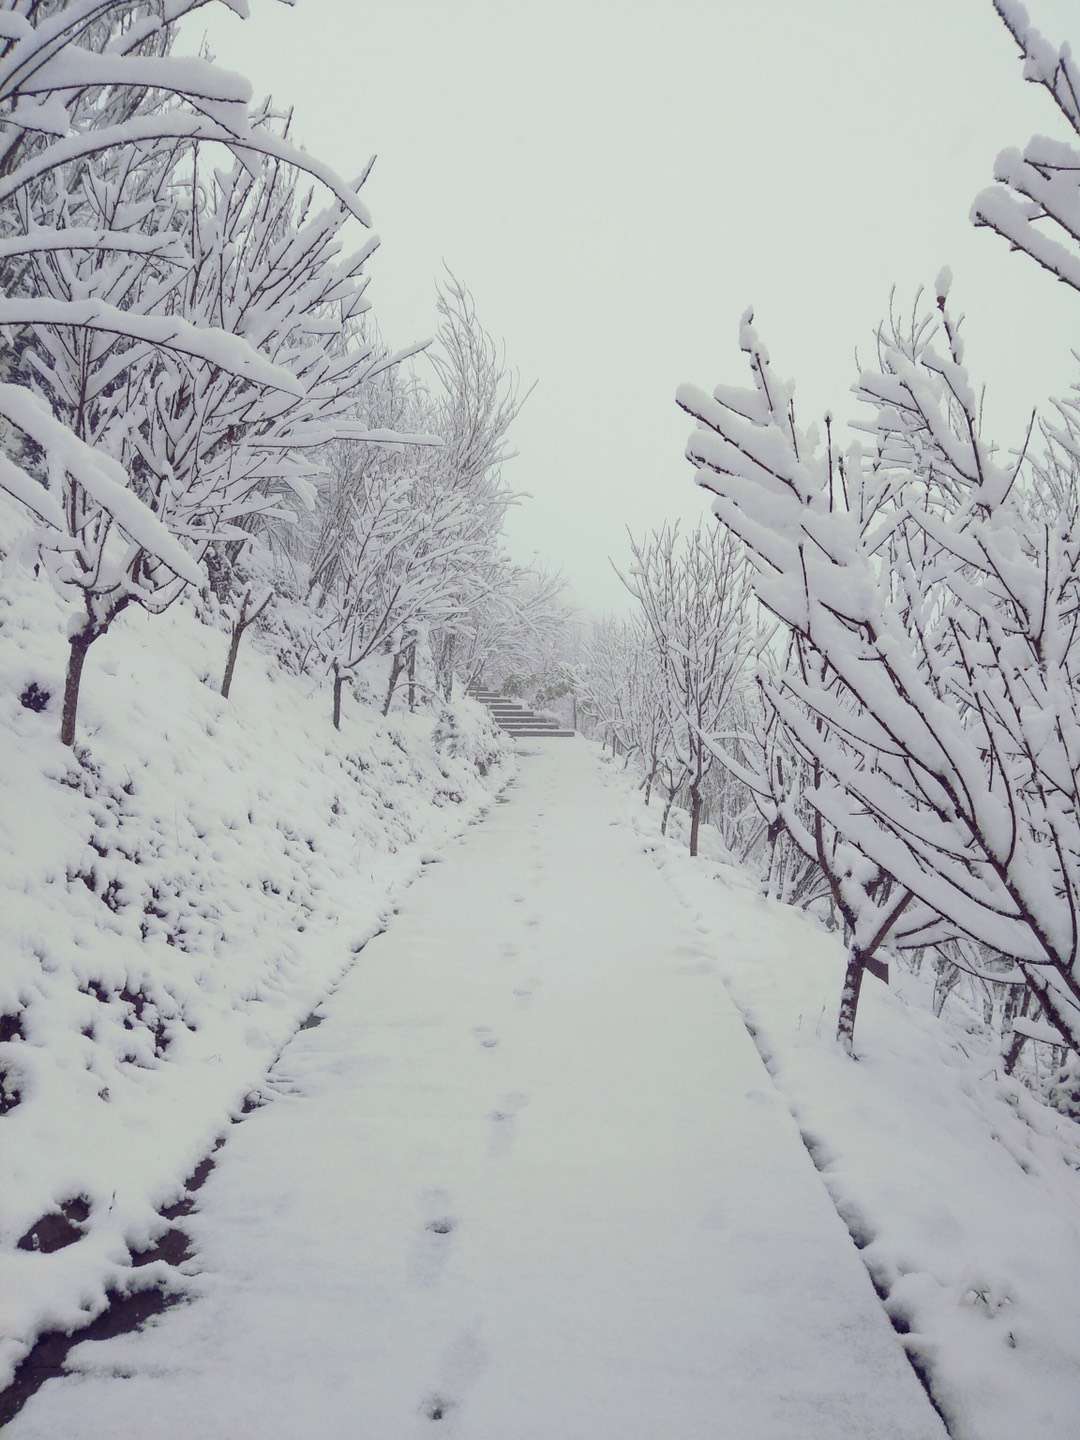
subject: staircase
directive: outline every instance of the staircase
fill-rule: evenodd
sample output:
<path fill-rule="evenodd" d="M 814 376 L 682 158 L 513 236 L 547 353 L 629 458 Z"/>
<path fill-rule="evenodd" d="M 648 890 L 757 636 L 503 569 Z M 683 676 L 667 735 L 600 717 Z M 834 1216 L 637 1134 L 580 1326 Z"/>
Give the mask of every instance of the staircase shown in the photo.
<path fill-rule="evenodd" d="M 504 731 L 513 737 L 550 738 L 572 737 L 575 733 L 572 729 L 561 729 L 558 721 L 538 714 L 519 703 L 488 689 L 471 687 L 467 692 L 470 697 L 489 708 L 497 722 Z"/>

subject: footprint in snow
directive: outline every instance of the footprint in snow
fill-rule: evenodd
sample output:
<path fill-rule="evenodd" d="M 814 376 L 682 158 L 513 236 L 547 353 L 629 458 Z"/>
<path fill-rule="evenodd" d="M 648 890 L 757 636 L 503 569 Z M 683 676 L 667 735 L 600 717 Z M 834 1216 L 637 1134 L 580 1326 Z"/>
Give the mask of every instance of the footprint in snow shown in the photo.
<path fill-rule="evenodd" d="M 456 1408 L 456 1402 L 439 1392 L 434 1392 L 425 1397 L 420 1406 L 420 1414 L 428 1421 L 439 1422 L 447 1419 Z"/>
<path fill-rule="evenodd" d="M 433 1188 L 420 1193 L 419 1204 L 422 1220 L 422 1230 L 414 1238 L 409 1259 L 408 1272 L 413 1285 L 423 1288 L 430 1288 L 438 1282 L 447 1262 L 454 1235 L 459 1223 L 449 1204 L 449 1194 L 441 1188 Z"/>
<path fill-rule="evenodd" d="M 493 1049 L 497 1047 L 499 1043 L 498 1037 L 494 1033 L 489 1026 L 483 1025 L 473 1027 L 473 1033 L 481 1046 L 486 1049 Z"/>
<path fill-rule="evenodd" d="M 514 1091 L 502 1097 L 497 1107 L 490 1112 L 491 1134 L 489 1145 L 489 1154 L 494 1158 L 501 1157 L 509 1151 L 515 1137 L 518 1113 L 528 1102 L 528 1096 L 523 1093 Z"/>
<path fill-rule="evenodd" d="M 419 1408 L 422 1418 L 429 1422 L 455 1421 L 462 1406 L 462 1396 L 488 1366 L 489 1360 L 488 1350 L 474 1328 L 460 1332 L 445 1350 L 440 1368 L 441 1384 L 424 1397 Z M 451 1422 L 450 1434 L 455 1428 Z"/>

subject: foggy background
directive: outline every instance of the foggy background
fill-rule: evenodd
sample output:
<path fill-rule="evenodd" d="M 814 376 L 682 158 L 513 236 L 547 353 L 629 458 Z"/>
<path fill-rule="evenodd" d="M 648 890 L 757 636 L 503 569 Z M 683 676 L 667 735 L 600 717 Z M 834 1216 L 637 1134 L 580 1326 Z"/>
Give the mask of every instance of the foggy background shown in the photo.
<path fill-rule="evenodd" d="M 500 1 L 302 0 L 294 7 L 253 0 L 251 20 L 197 17 L 185 36 L 192 47 L 205 35 L 218 59 L 295 109 L 294 138 L 349 177 L 379 156 L 364 193 L 383 244 L 370 268 L 375 316 L 388 343 L 398 345 L 433 332 L 433 288 L 444 262 L 474 291 L 481 322 L 502 340 L 524 383 L 539 382 L 513 432 L 519 455 L 506 474 L 533 497 L 507 520 L 508 541 L 517 557 L 563 568 L 577 604 L 599 612 L 628 603 L 605 557 L 625 553 L 625 526 L 638 531 L 679 515 L 692 522 L 706 505 L 681 454 L 691 422 L 672 403 L 679 381 L 748 383 L 736 325 L 749 303 L 780 375 L 796 377 L 803 424 L 826 408 L 848 413 L 856 344 L 867 359 L 892 286 L 905 305 L 949 263 L 955 309 L 968 313 L 966 358 L 976 382 L 988 382 L 988 435 L 1006 447 L 1020 443 L 1031 407 L 1073 380 L 1077 299 L 967 218 L 975 192 L 991 182 L 995 154 L 1040 132 L 1062 137 L 1056 112 L 1041 90 L 1022 82 L 1013 43 L 987 0 L 707 0 Z M 1031 17 L 1055 44 L 1080 32 L 1071 0 L 1032 0 Z"/>

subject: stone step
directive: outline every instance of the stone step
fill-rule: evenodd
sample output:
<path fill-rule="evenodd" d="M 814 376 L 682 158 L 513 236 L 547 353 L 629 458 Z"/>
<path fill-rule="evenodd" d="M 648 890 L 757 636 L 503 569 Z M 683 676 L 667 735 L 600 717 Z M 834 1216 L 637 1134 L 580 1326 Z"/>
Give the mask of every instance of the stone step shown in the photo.
<path fill-rule="evenodd" d="M 501 722 L 501 729 L 519 729 L 523 728 L 548 730 L 565 728 L 556 721 L 551 721 L 540 719 L 529 719 L 518 721 Z"/>
<path fill-rule="evenodd" d="M 486 689 L 478 688 L 466 690 L 468 697 L 486 706 L 501 729 L 512 737 L 532 738 L 543 737 L 572 738 L 576 732 L 571 729 L 562 728 L 562 721 L 541 715 L 525 706 L 522 702 Z"/>
<path fill-rule="evenodd" d="M 523 739 L 574 738 L 575 732 L 567 730 L 545 730 L 541 731 L 527 730 L 504 731 L 508 739 Z"/>

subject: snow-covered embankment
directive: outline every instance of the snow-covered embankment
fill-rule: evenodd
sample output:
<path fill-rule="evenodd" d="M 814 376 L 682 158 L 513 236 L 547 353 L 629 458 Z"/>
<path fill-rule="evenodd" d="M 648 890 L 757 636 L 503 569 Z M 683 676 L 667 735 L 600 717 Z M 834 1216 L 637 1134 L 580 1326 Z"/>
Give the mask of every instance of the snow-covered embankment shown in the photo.
<path fill-rule="evenodd" d="M 339 734 L 330 726 L 329 697 L 311 681 L 288 676 L 248 638 L 230 702 L 216 694 L 228 637 L 201 624 L 182 606 L 153 619 L 132 609 L 94 649 L 83 686 L 81 741 L 74 754 L 56 741 L 65 650 L 62 607 L 45 584 L 9 567 L 0 597 L 0 789 L 0 1171 L 0 1389 L 41 1331 L 82 1326 L 105 1306 L 107 1293 L 165 1278 L 163 1265 L 131 1269 L 131 1255 L 166 1228 L 158 1209 L 176 1198 L 188 1173 L 209 1150 L 290 1034 L 349 965 L 431 851 L 477 816 L 507 777 L 508 751 L 484 711 L 465 700 L 443 716 L 394 714 L 387 720 L 352 704 Z"/>
<path fill-rule="evenodd" d="M 716 831 L 703 826 L 703 856 L 690 860 L 680 839 L 659 836 L 659 806 L 645 810 L 629 776 L 611 767 L 608 782 L 623 791 L 626 816 L 710 943 L 717 968 L 765 1059 L 912 1359 L 956 1440 L 1012 1440 L 1024 1434 L 1072 1434 L 1080 1404 L 1080 1129 L 1003 1072 L 994 1036 L 977 1024 L 935 1018 L 930 1009 L 931 978 L 894 963 L 889 989 L 875 981 L 865 986 L 857 1026 L 857 1064 L 847 1058 L 833 1039 L 845 957 L 842 941 L 799 910 L 760 898 L 752 876 L 723 860 Z"/>

